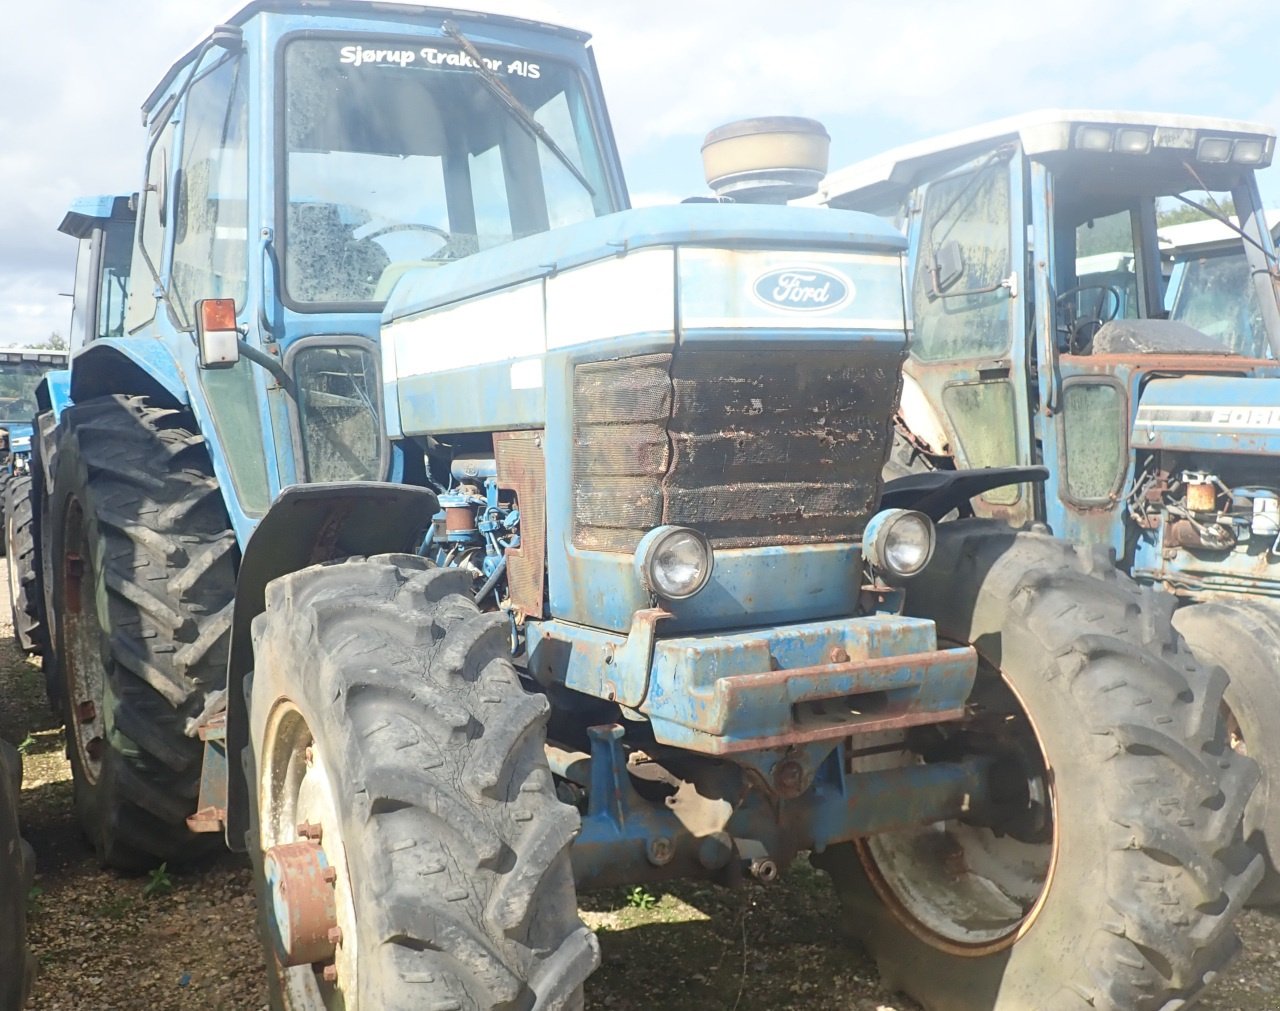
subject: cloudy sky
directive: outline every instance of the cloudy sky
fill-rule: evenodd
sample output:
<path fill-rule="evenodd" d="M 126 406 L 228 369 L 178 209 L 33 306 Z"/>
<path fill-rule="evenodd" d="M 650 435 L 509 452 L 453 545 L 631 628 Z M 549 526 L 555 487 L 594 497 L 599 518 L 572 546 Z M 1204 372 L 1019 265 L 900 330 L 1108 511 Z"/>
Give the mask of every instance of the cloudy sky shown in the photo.
<path fill-rule="evenodd" d="M 591 31 L 635 203 L 650 202 L 703 191 L 698 151 L 705 131 L 728 120 L 752 115 L 795 114 L 822 119 L 832 135 L 833 168 L 931 134 L 1041 107 L 1097 107 L 1198 113 L 1280 124 L 1279 0 L 1086 0 L 1034 4 L 1018 0 L 556 0 L 569 22 Z M 138 107 L 170 63 L 239 5 L 221 0 L 10 0 L 0 78 L 0 299 L 6 344 L 36 342 L 66 330 L 73 263 L 75 243 L 55 230 L 69 202 L 77 195 L 136 190 L 144 141 Z M 1280 168 L 1263 174 L 1264 195 L 1271 206 L 1280 206 Z"/>

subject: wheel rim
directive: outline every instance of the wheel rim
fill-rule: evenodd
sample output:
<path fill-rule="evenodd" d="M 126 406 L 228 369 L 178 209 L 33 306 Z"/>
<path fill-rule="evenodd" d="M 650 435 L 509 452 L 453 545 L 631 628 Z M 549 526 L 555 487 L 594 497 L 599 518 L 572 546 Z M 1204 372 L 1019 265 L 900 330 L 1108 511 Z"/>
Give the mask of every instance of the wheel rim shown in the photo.
<path fill-rule="evenodd" d="M 94 785 L 100 779 L 106 744 L 106 682 L 103 664 L 102 635 L 95 604 L 96 580 L 90 562 L 83 512 L 79 501 L 69 500 L 64 524 L 63 553 L 61 560 L 63 584 L 63 665 L 68 701 L 67 729 L 86 781 Z"/>
<path fill-rule="evenodd" d="M 1228 745 L 1238 754 L 1246 756 L 1249 754 L 1246 740 L 1238 718 L 1229 706 L 1224 701 L 1220 706 L 1220 713 L 1225 729 Z"/>
<path fill-rule="evenodd" d="M 856 842 L 858 855 L 876 892 L 895 917 L 915 936 L 935 947 L 956 955 L 981 957 L 1011 946 L 1032 927 L 1048 895 L 1057 859 L 1059 834 L 1054 814 L 1056 807 L 1052 776 L 1035 725 L 1013 687 L 985 664 L 992 692 L 987 693 L 997 705 L 966 720 L 966 728 L 1001 723 L 1000 737 L 1010 740 L 1027 780 L 1026 794 L 1039 810 L 1036 831 L 1028 832 L 1025 824 L 1005 823 L 1005 833 L 956 820 L 925 825 L 915 829 L 873 836 Z M 991 720 L 1003 707 L 1006 716 Z"/>
<path fill-rule="evenodd" d="M 356 1010 L 358 987 L 356 948 L 357 930 L 340 820 L 329 767 L 304 716 L 290 703 L 282 700 L 269 718 L 259 791 L 260 844 L 266 865 L 274 854 L 296 853 L 299 843 L 306 843 L 321 864 L 333 869 L 328 882 L 333 889 L 332 920 L 325 926 L 339 930 L 329 955 L 313 963 L 289 966 L 281 940 L 281 918 L 290 902 L 268 873 L 267 890 L 274 908 L 266 914 L 275 934 L 275 953 L 289 1007 Z M 300 913 L 293 900 L 291 913 Z"/>

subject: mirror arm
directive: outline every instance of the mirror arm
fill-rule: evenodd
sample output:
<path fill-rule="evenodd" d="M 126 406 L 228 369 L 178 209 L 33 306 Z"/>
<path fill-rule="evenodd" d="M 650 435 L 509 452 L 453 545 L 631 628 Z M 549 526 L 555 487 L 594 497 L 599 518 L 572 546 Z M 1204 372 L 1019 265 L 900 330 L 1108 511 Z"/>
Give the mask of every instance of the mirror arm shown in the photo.
<path fill-rule="evenodd" d="M 293 379 L 275 356 L 252 345 L 242 338 L 238 338 L 237 343 L 241 356 L 265 369 L 276 381 L 279 386 L 293 399 L 297 399 L 296 385 Z"/>

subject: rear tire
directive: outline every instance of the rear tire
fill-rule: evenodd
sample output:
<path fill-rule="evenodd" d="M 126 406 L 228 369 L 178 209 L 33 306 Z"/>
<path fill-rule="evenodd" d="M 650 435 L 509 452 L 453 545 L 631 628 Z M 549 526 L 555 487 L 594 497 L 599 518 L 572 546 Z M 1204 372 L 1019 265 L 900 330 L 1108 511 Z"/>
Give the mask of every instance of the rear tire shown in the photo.
<path fill-rule="evenodd" d="M 19 835 L 18 818 L 18 802 L 22 773 L 21 757 L 8 742 L 0 741 L 0 1011 L 19 1011 L 23 1006 L 34 976 L 35 961 L 26 944 L 26 903 L 34 872 L 34 862 L 31 849 Z"/>
<path fill-rule="evenodd" d="M 186 721 L 199 714 L 211 692 L 224 688 L 237 548 L 203 440 L 185 412 L 155 407 L 141 397 L 109 396 L 68 408 L 61 418 L 47 542 L 52 553 L 56 670 L 60 673 L 77 815 L 103 865 L 139 870 L 163 861 L 186 862 L 219 845 L 220 835 L 190 833 L 185 820 L 196 809 L 203 751 L 200 741 L 186 734 Z"/>
<path fill-rule="evenodd" d="M 817 859 L 831 874 L 849 912 L 849 924 L 876 958 L 886 985 L 907 992 L 931 1011 L 1152 1011 L 1192 1000 L 1239 948 L 1231 925 L 1261 874 L 1261 860 L 1239 841 L 1241 819 L 1258 770 L 1227 747 L 1219 713 L 1225 677 L 1200 669 L 1169 626 L 1170 598 L 1139 588 L 1101 559 L 1052 539 L 979 520 L 939 525 L 935 560 L 908 588 L 907 611 L 936 621 L 940 639 L 975 645 L 980 655 L 979 677 L 965 724 L 949 732 L 951 746 L 987 739 L 1029 760 L 1028 806 L 1037 819 L 997 822 L 996 831 L 956 822 L 835 847 Z M 986 915 L 1003 909 L 1007 920 Z"/>
<path fill-rule="evenodd" d="M 581 1010 L 583 982 L 599 961 L 595 938 L 578 917 L 568 849 L 580 826 L 577 812 L 557 800 L 543 747 L 549 706 L 543 696 L 525 691 L 508 658 L 509 634 L 505 616 L 480 613 L 471 600 L 471 579 L 460 570 L 427 568 L 425 560 L 411 556 L 386 556 L 310 568 L 276 580 L 267 587 L 266 611 L 253 622 L 255 667 L 250 690 L 250 796 L 256 806 L 249 838 L 262 911 L 312 909 L 284 901 L 266 880 L 283 847 L 300 848 L 338 870 L 329 886 L 335 911 L 318 922 L 316 937 L 338 926 L 341 940 L 323 959 L 294 955 L 301 965 L 282 966 L 278 913 L 264 915 L 264 941 L 278 1005 L 293 1011 L 338 1007 L 351 1011 L 408 1011 L 419 1008 Z"/>
<path fill-rule="evenodd" d="M 1276 704 L 1277 676 L 1280 672 L 1280 604 L 1258 601 L 1220 601 L 1184 606 L 1174 613 L 1174 624 L 1204 666 L 1222 666 L 1230 680 L 1225 692 L 1225 704 L 1233 721 L 1237 747 L 1259 764 L 1263 776 L 1245 811 L 1245 837 L 1265 855 L 1268 868 L 1249 904 L 1262 907 L 1280 904 L 1280 794 L 1280 708 Z"/>
<path fill-rule="evenodd" d="M 36 560 L 33 517 L 32 480 L 31 475 L 13 475 L 5 486 L 4 542 L 8 549 L 8 574 L 15 642 L 26 654 L 43 654 L 48 648 L 48 631 L 44 613 L 43 596 Z"/>

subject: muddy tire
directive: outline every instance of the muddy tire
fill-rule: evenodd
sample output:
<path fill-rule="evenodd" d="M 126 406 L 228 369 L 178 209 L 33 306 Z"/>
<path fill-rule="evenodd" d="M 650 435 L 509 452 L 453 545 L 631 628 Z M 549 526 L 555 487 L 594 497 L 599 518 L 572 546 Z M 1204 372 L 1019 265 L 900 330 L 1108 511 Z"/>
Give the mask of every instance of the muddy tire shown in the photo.
<path fill-rule="evenodd" d="M 1245 836 L 1267 859 L 1267 871 L 1251 899 L 1252 906 L 1280 905 L 1280 751 L 1274 742 L 1280 741 L 1280 707 L 1276 705 L 1277 675 L 1280 671 L 1280 603 L 1242 600 L 1209 602 L 1180 608 L 1174 615 L 1174 624 L 1194 653 L 1206 667 L 1220 666 L 1230 678 L 1225 695 L 1234 744 L 1258 763 L 1263 777 L 1245 811 Z"/>
<path fill-rule="evenodd" d="M 33 517 L 32 480 L 29 475 L 13 475 L 5 486 L 4 542 L 8 550 L 8 576 L 15 641 L 21 650 L 29 654 L 44 654 L 48 645 L 48 631 L 44 616 L 43 596 L 36 561 Z"/>
<path fill-rule="evenodd" d="M 10 507 L 9 500 L 10 486 L 15 475 L 10 471 L 6 470 L 0 478 L 0 524 L 4 524 L 7 529 L 7 521 Z M 8 555 L 10 550 L 7 537 L 0 541 L 0 557 Z"/>
<path fill-rule="evenodd" d="M 34 862 L 30 847 L 20 838 L 18 823 L 18 801 L 22 772 L 21 760 L 15 748 L 0 740 L 0 1011 L 18 1011 L 22 1008 L 34 975 L 34 960 L 26 945 L 26 903 L 34 872 Z"/>
<path fill-rule="evenodd" d="M 886 985 L 912 995 L 930 1011 L 1144 1011 L 1183 1006 L 1227 963 L 1239 946 L 1232 925 L 1261 874 L 1261 859 L 1240 842 L 1243 811 L 1258 775 L 1256 766 L 1228 748 L 1219 709 L 1226 677 L 1200 667 L 1170 629 L 1171 599 L 1137 587 L 1102 558 L 1051 539 L 980 521 L 941 524 L 937 553 L 929 569 L 908 588 L 908 612 L 936 620 L 940 639 L 975 645 L 980 655 L 979 678 L 964 722 L 928 746 L 1020 756 L 1027 779 L 1004 818 L 950 823 L 833 848 L 816 860 L 831 873 L 847 909 L 849 926 L 875 956 Z"/>
<path fill-rule="evenodd" d="M 556 798 L 543 747 L 549 706 L 543 696 L 525 690 L 508 658 L 509 628 L 504 615 L 479 613 L 471 598 L 470 578 L 459 570 L 431 568 L 414 556 L 384 556 L 310 568 L 276 580 L 267 588 L 266 611 L 253 622 L 255 667 L 250 690 L 250 794 L 256 805 L 250 839 L 262 909 L 281 909 L 277 854 L 302 850 L 338 869 L 331 886 L 335 909 L 312 933 L 340 928 L 340 943 L 320 960 L 286 943 L 276 914 L 265 918 L 268 962 L 274 964 L 275 1001 L 291 1011 L 342 1006 L 349 1011 L 407 1011 L 420 1008 L 497 1009 L 581 1009 L 583 982 L 599 961 L 597 942 L 578 917 L 568 849 L 579 827 L 579 814 Z M 282 950 L 304 964 L 282 968 Z"/>
<path fill-rule="evenodd" d="M 110 396 L 68 408 L 61 418 L 47 542 L 52 553 L 55 665 L 61 680 L 77 815 L 102 864 L 135 871 L 157 863 L 189 861 L 219 845 L 220 836 L 191 834 L 185 821 L 196 809 L 202 756 L 202 742 L 186 734 L 185 722 L 200 713 L 210 693 L 225 686 L 228 640 L 238 552 L 204 442 L 186 413 L 152 406 L 144 398 Z"/>

